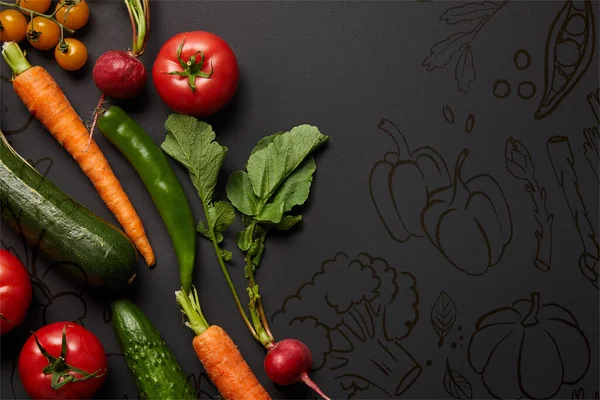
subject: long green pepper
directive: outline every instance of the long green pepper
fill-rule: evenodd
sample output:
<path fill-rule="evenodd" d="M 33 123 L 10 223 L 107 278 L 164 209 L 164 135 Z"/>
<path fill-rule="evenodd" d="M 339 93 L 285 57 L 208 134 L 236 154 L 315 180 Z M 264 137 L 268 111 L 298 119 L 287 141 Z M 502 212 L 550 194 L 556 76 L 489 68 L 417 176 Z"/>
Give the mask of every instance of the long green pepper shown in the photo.
<path fill-rule="evenodd" d="M 142 180 L 160 214 L 170 236 L 179 262 L 180 277 L 183 290 L 187 295 L 191 288 L 196 246 L 196 236 L 195 221 L 187 198 L 181 185 L 163 152 L 143 129 L 119 107 L 113 105 L 101 113 L 97 123 L 98 128 L 109 141 L 115 145 L 133 167 Z"/>

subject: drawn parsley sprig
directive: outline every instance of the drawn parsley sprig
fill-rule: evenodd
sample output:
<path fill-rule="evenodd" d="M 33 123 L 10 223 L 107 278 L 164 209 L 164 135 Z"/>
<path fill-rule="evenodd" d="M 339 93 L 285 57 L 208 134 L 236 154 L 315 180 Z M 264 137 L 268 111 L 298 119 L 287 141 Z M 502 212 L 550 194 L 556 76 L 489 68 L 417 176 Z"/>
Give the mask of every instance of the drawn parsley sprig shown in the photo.
<path fill-rule="evenodd" d="M 508 1 L 498 2 L 487 1 L 466 3 L 460 6 L 450 8 L 440 16 L 439 20 L 449 25 L 458 25 L 462 31 L 454 33 L 433 45 L 430 50 L 430 54 L 424 60 L 422 66 L 426 67 L 428 71 L 444 68 L 456 59 L 455 75 L 458 91 L 467 94 L 471 85 L 476 80 L 476 72 L 472 49 L 472 42 L 487 23 Z"/>

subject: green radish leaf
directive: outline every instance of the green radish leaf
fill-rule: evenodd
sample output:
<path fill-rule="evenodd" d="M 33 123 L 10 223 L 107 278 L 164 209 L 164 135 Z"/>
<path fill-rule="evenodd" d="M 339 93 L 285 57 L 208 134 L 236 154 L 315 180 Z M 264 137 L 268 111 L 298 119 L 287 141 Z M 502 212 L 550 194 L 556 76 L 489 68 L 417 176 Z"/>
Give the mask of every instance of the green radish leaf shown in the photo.
<path fill-rule="evenodd" d="M 236 171 L 229 177 L 226 188 L 227 196 L 233 206 L 245 215 L 252 216 L 256 215 L 258 206 L 258 199 L 254 193 L 252 187 L 248 174 L 244 171 Z"/>
<path fill-rule="evenodd" d="M 235 213 L 234 209 L 230 203 L 223 201 L 216 201 L 212 206 L 208 208 L 209 218 L 213 225 L 213 229 L 217 232 L 222 232 L 226 230 L 235 220 Z"/>
<path fill-rule="evenodd" d="M 192 182 L 204 204 L 211 204 L 215 188 L 224 157 L 227 152 L 227 147 L 219 145 L 215 140 L 216 136 L 211 126 L 193 117 L 179 114 L 171 114 L 165 122 L 165 127 L 167 134 L 165 141 L 161 144 L 161 148 L 169 155 L 184 166 L 189 172 Z"/>
<path fill-rule="evenodd" d="M 293 216 L 289 215 L 285 215 L 279 223 L 275 225 L 276 228 L 281 231 L 286 231 L 292 228 L 293 227 L 302 220 L 302 215 L 297 215 Z"/>
<path fill-rule="evenodd" d="M 284 210 L 284 203 L 283 202 L 276 204 L 267 204 L 262 208 L 260 212 L 255 218 L 258 222 L 271 223 L 275 224 L 280 222 L 283 216 Z"/>
<path fill-rule="evenodd" d="M 221 254 L 224 261 L 231 261 L 233 257 L 233 253 L 230 251 L 224 249 L 220 249 Z"/>
<path fill-rule="evenodd" d="M 304 160 L 308 155 L 328 140 L 328 137 L 320 133 L 316 127 L 308 125 L 300 125 L 285 133 L 272 135 L 260 145 L 260 149 L 250 155 L 247 166 L 247 171 L 254 192 L 261 202 L 266 203 L 284 181 Z"/>
<path fill-rule="evenodd" d="M 245 252 L 249 250 L 252 245 L 253 240 L 252 235 L 252 227 L 250 226 L 237 233 L 236 238 L 236 240 L 238 247 L 241 250 Z"/>
<path fill-rule="evenodd" d="M 316 170 L 316 163 L 314 158 L 310 157 L 297 168 L 282 184 L 277 191 L 271 203 L 274 204 L 283 204 L 283 212 L 287 212 L 291 210 L 293 206 L 302 205 L 308 198 L 313 177 L 313 175 Z"/>
<path fill-rule="evenodd" d="M 205 221 L 203 220 L 201 220 L 197 226 L 196 231 L 205 237 L 210 240 L 212 240 L 212 236 L 211 232 L 208 228 Z"/>

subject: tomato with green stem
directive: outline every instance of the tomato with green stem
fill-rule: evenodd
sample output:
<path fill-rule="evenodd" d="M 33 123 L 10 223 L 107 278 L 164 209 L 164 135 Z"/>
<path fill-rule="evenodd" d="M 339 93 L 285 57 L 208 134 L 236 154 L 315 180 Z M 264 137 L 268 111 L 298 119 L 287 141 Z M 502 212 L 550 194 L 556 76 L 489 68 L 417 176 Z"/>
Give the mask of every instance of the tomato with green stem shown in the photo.
<path fill-rule="evenodd" d="M 9 41 L 20 42 L 25 39 L 27 30 L 27 20 L 23 14 L 16 10 L 4 10 L 0 12 L 0 41 L 4 42 Z"/>
<path fill-rule="evenodd" d="M 48 50 L 57 45 L 61 37 L 61 31 L 59 26 L 53 21 L 44 17 L 34 17 L 27 26 L 27 39 L 33 47 L 39 50 Z"/>
<path fill-rule="evenodd" d="M 207 116 L 215 113 L 229 102 L 237 90 L 239 75 L 237 60 L 230 46 L 221 38 L 211 33 L 202 31 L 196 31 L 177 34 L 168 40 L 159 51 L 153 66 L 152 75 L 155 87 L 163 102 L 173 110 L 179 113 L 195 116 Z"/>
<path fill-rule="evenodd" d="M 0 249 L 0 334 L 4 334 L 9 332 L 22 323 L 26 316 L 32 299 L 32 288 L 30 278 L 27 270 L 16 256 L 6 250 Z"/>
<path fill-rule="evenodd" d="M 55 9 L 54 16 L 60 23 L 69 28 L 75 30 L 79 29 L 86 25 L 90 15 L 89 6 L 85 0 L 60 0 L 57 4 Z"/>
<path fill-rule="evenodd" d="M 66 38 L 55 47 L 55 58 L 60 67 L 68 71 L 74 71 L 83 67 L 87 61 L 88 55 L 86 46 L 79 40 L 71 38 Z"/>
<path fill-rule="evenodd" d="M 22 384 L 29 397 L 36 399 L 90 398 L 99 390 L 106 378 L 107 364 L 107 358 L 102 344 L 94 334 L 81 326 L 70 322 L 58 322 L 45 326 L 34 333 L 26 342 L 21 351 L 18 362 L 18 370 Z"/>
<path fill-rule="evenodd" d="M 51 4 L 51 0 L 18 0 L 16 3 L 21 7 L 26 9 L 40 13 L 46 12 L 49 8 Z M 22 12 L 28 15 L 30 14 L 27 11 Z"/>

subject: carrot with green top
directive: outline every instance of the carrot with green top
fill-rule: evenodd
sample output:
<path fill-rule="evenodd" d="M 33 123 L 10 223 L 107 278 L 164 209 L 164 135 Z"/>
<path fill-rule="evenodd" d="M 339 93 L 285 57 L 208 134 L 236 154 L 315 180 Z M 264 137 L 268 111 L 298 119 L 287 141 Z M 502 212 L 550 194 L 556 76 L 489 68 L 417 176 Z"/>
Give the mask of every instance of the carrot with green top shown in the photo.
<path fill-rule="evenodd" d="M 154 265 L 155 261 L 154 253 L 147 237 L 142 223 L 136 211 L 112 170 L 107 160 L 98 146 L 91 138 L 88 130 L 58 85 L 46 70 L 39 66 L 31 66 L 17 43 L 13 42 L 5 42 L 2 49 L 2 56 L 12 71 L 14 77 L 13 82 L 13 88 L 31 113 L 55 138 L 72 156 L 95 187 L 99 195 L 124 229 L 149 266 Z"/>
<path fill-rule="evenodd" d="M 226 332 L 220 326 L 208 324 L 202 313 L 196 290 L 193 287 L 187 296 L 182 290 L 176 292 L 176 299 L 182 311 L 187 318 L 186 325 L 194 331 L 195 335 L 192 341 L 193 347 L 206 372 L 222 396 L 228 400 L 271 400 L 270 396 L 257 379 L 235 344 Z"/>

